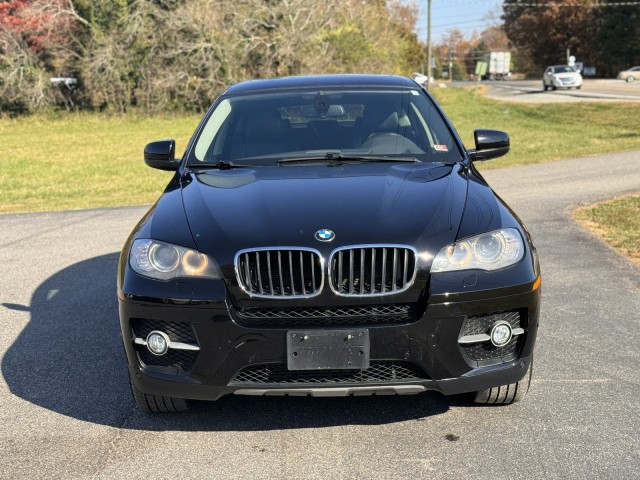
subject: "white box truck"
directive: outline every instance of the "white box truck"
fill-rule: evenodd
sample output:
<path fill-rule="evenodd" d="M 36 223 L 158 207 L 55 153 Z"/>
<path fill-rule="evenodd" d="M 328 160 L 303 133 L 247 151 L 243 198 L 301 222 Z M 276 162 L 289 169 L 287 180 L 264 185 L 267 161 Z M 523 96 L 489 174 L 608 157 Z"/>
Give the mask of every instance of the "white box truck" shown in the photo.
<path fill-rule="evenodd" d="M 485 60 L 488 64 L 487 78 L 491 80 L 507 80 L 511 74 L 510 70 L 511 62 L 511 52 L 491 52 L 485 55 Z"/>

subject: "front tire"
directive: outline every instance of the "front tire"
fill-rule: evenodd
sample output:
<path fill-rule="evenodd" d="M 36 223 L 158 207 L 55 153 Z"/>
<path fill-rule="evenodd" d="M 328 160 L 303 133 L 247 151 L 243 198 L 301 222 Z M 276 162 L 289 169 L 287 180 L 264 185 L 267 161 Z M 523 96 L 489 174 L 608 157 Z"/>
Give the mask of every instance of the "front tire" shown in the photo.
<path fill-rule="evenodd" d="M 146 394 L 137 389 L 133 383 L 131 383 L 132 394 L 137 407 L 146 413 L 174 413 L 188 410 L 189 406 L 187 400 L 178 398 L 163 396 Z"/>
<path fill-rule="evenodd" d="M 629 83 L 631 83 L 635 81 L 635 77 L 634 76 L 631 76 L 627 77 L 626 81 Z"/>
<path fill-rule="evenodd" d="M 545 91 L 545 93 L 548 89 L 548 88 L 545 82 L 543 80 L 543 91 Z"/>
<path fill-rule="evenodd" d="M 507 405 L 521 401 L 525 396 L 530 386 L 532 374 L 533 360 L 532 360 L 524 377 L 519 381 L 515 383 L 492 388 L 473 393 L 473 402 L 480 404 L 498 404 Z"/>

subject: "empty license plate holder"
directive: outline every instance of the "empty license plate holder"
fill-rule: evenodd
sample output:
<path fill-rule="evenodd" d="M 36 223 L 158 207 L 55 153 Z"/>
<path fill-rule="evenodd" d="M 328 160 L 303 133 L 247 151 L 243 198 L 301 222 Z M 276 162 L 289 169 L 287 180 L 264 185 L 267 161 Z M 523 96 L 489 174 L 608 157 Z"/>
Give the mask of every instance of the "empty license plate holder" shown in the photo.
<path fill-rule="evenodd" d="M 287 332 L 287 365 L 289 370 L 314 370 L 337 369 L 365 369 L 369 367 L 370 352 L 369 331 L 365 329 L 352 329 L 348 330 L 296 330 Z"/>

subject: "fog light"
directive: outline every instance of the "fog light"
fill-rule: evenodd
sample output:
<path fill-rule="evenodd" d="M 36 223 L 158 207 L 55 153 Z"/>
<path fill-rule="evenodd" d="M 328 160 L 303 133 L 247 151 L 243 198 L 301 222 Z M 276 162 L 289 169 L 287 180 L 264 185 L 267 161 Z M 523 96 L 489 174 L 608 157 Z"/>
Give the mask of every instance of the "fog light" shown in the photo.
<path fill-rule="evenodd" d="M 146 342 L 147 347 L 152 354 L 159 356 L 163 355 L 167 352 L 169 345 L 170 340 L 168 336 L 164 332 L 158 331 L 151 331 L 147 337 Z"/>
<path fill-rule="evenodd" d="M 490 334 L 490 338 L 493 345 L 497 347 L 501 347 L 507 344 L 511 340 L 512 336 L 512 329 L 510 324 L 506 322 L 497 322 L 492 328 Z"/>

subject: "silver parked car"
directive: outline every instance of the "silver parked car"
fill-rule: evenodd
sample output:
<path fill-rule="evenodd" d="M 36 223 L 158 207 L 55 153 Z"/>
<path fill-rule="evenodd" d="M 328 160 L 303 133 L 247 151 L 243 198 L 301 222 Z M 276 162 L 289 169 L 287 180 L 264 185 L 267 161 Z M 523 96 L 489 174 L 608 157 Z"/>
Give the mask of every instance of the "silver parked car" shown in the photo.
<path fill-rule="evenodd" d="M 630 68 L 626 70 L 620 71 L 617 77 L 618 79 L 625 80 L 630 83 L 635 81 L 636 79 L 640 79 L 640 66 L 636 66 Z"/>
<path fill-rule="evenodd" d="M 558 88 L 570 88 L 575 87 L 576 89 L 580 89 L 582 85 L 582 77 L 578 71 L 573 67 L 566 65 L 558 65 L 554 66 L 549 66 L 545 71 L 543 77 L 543 88 L 546 92 L 549 88 L 555 90 Z"/>

